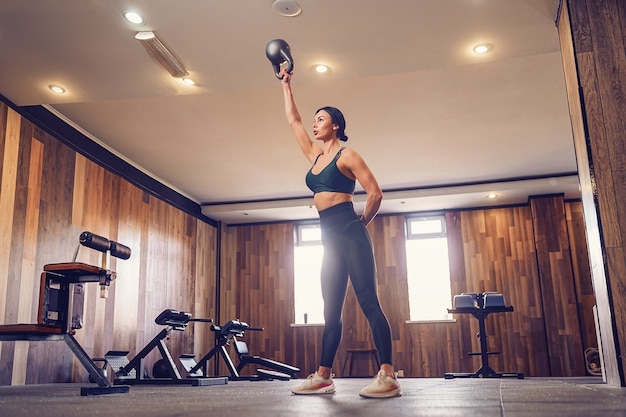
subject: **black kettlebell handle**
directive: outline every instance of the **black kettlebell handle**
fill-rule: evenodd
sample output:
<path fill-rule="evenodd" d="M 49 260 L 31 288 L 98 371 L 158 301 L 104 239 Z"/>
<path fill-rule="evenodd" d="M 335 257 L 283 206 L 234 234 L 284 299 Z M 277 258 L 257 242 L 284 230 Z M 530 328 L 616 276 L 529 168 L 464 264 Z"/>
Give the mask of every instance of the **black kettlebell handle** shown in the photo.
<path fill-rule="evenodd" d="M 286 62 L 288 63 L 287 72 L 291 74 L 294 67 L 293 57 L 292 59 L 290 48 L 287 42 L 282 39 L 274 39 L 267 44 L 266 49 L 266 55 L 272 64 L 276 77 L 281 81 L 283 77 L 280 75 L 281 69 L 281 65 Z"/>

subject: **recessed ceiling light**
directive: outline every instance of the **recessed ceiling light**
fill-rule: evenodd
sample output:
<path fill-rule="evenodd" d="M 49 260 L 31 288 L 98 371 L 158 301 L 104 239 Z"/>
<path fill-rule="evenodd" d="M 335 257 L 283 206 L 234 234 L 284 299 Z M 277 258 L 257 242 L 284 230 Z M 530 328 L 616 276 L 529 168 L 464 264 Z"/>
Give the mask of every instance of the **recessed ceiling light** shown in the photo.
<path fill-rule="evenodd" d="M 142 24 L 145 22 L 144 21 L 141 15 L 140 16 L 137 12 L 131 11 L 126 11 L 122 13 L 124 17 L 128 22 L 135 24 Z"/>
<path fill-rule="evenodd" d="M 289 17 L 293 17 L 297 16 L 301 14 L 302 10 L 301 6 L 296 2 L 292 0 L 275 0 L 272 6 L 275 11 L 279 14 L 283 16 Z"/>
<path fill-rule="evenodd" d="M 195 81 L 193 79 L 189 78 L 181 78 L 181 81 L 185 84 L 191 86 L 195 85 Z"/>
<path fill-rule="evenodd" d="M 479 44 L 474 47 L 473 50 L 476 54 L 484 54 L 489 52 L 493 50 L 494 46 L 492 44 L 486 43 L 482 43 L 484 44 Z"/>
<path fill-rule="evenodd" d="M 135 39 L 142 41 L 150 40 L 155 38 L 157 36 L 151 31 L 140 31 L 142 32 L 137 32 L 135 35 Z"/>
<path fill-rule="evenodd" d="M 499 196 L 497 194 L 492 192 L 493 193 L 489 193 L 487 196 L 487 198 L 492 199 L 494 199 Z"/>
<path fill-rule="evenodd" d="M 329 71 L 329 67 L 326 65 L 321 64 L 315 66 L 315 71 L 319 73 L 325 73 Z"/>
<path fill-rule="evenodd" d="M 57 94 L 61 94 L 65 93 L 66 90 L 62 87 L 57 85 L 52 84 L 47 87 L 51 90 L 51 91 Z"/>

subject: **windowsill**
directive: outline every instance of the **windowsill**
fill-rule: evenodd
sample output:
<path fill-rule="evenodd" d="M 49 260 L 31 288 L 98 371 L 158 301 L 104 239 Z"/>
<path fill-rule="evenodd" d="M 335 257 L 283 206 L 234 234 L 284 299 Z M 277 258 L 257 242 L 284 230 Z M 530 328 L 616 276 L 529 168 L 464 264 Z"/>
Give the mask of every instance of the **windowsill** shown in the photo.
<path fill-rule="evenodd" d="M 406 320 L 404 324 L 426 324 L 447 323 L 455 323 L 458 321 L 455 319 L 443 319 L 439 320 Z M 290 323 L 290 327 L 294 328 L 301 327 L 323 327 L 325 323 Z"/>
<path fill-rule="evenodd" d="M 455 323 L 458 321 L 455 319 L 442 319 L 440 320 L 417 320 L 413 321 L 409 320 L 405 321 L 405 324 L 423 324 L 444 323 Z"/>

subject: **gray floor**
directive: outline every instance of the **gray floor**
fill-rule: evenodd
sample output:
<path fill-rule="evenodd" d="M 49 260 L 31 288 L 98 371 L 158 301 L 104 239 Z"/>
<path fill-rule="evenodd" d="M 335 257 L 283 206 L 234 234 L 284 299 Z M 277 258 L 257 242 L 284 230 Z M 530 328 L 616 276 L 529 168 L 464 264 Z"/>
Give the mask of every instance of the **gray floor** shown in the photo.
<path fill-rule="evenodd" d="M 369 380 L 358 378 L 335 379 L 337 392 L 331 395 L 315 396 L 293 396 L 289 389 L 301 381 L 232 381 L 225 385 L 205 386 L 158 386 L 136 385 L 131 387 L 129 393 L 98 396 L 80 396 L 80 385 L 61 384 L 0 387 L 0 416 L 7 417 L 29 416 L 61 417 L 86 416 L 94 417 L 111 416 L 163 417 L 168 416 L 243 416 L 256 417 L 297 416 L 374 416 L 378 417 L 431 416 L 478 416 L 482 417 L 501 416 L 511 417 L 528 416 L 538 417 L 549 416 L 604 416 L 626 416 L 626 388 L 613 388 L 603 384 L 599 377 L 562 379 L 528 378 L 523 380 L 513 379 L 402 379 L 403 397 L 382 400 L 362 399 L 357 393 Z"/>

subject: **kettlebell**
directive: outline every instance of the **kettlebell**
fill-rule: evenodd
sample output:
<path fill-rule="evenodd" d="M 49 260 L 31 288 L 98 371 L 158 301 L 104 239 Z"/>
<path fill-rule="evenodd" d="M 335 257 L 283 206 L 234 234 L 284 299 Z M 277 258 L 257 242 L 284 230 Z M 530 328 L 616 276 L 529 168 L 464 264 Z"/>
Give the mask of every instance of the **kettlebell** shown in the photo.
<path fill-rule="evenodd" d="M 172 378 L 173 376 L 166 360 L 164 359 L 160 359 L 155 362 L 153 366 L 152 373 L 153 378 Z"/>
<path fill-rule="evenodd" d="M 276 77 L 280 80 L 283 78 L 280 74 L 282 64 L 286 62 L 288 65 L 287 72 L 291 74 L 294 67 L 294 63 L 291 54 L 290 47 L 287 42 L 282 39 L 274 39 L 267 44 L 266 49 L 266 55 L 272 64 Z"/>

